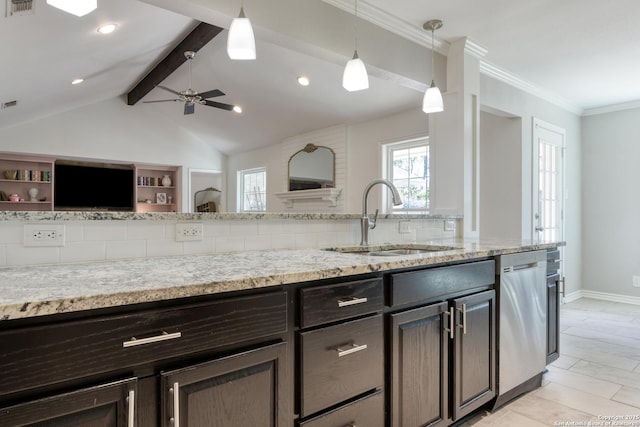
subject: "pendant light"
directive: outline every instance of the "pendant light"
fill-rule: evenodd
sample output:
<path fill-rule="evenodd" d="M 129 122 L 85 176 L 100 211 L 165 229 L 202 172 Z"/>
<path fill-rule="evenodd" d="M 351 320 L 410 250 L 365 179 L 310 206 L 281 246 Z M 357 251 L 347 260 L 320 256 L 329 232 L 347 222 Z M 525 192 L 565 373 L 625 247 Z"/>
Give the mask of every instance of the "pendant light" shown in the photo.
<path fill-rule="evenodd" d="M 81 17 L 91 12 L 97 8 L 97 0 L 47 0 L 46 3 L 52 6 L 71 14 Z"/>
<path fill-rule="evenodd" d="M 423 112 L 428 113 L 440 112 L 444 110 L 442 94 L 437 86 L 436 86 L 433 78 L 434 74 L 434 58 L 435 54 L 434 47 L 434 31 L 442 27 L 443 23 L 442 20 L 435 20 L 431 20 L 424 23 L 423 28 L 432 32 L 431 42 L 432 40 L 431 55 L 431 71 L 432 81 L 430 86 L 426 91 L 424 95 L 422 108 Z"/>
<path fill-rule="evenodd" d="M 355 0 L 355 18 L 356 20 L 354 25 L 355 39 L 355 46 L 353 58 L 347 62 L 343 75 L 343 87 L 349 92 L 368 89 L 369 83 L 367 71 L 364 62 L 359 57 L 357 51 L 357 0 Z"/>
<path fill-rule="evenodd" d="M 233 60 L 256 60 L 256 55 L 255 40 L 253 30 L 249 18 L 246 17 L 244 12 L 243 5 L 241 5 L 239 16 L 232 21 L 229 31 L 227 42 L 227 48 L 228 56 Z"/>

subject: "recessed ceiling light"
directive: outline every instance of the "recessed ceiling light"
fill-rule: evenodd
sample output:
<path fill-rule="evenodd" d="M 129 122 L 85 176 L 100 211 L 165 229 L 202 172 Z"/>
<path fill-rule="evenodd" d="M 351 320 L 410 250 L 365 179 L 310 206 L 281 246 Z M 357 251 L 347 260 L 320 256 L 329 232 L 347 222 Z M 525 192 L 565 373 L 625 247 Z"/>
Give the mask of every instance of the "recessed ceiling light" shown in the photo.
<path fill-rule="evenodd" d="M 241 107 L 236 105 L 236 106 L 233 107 L 233 111 L 237 113 L 242 113 L 242 109 Z"/>
<path fill-rule="evenodd" d="M 310 81 L 308 77 L 304 76 L 299 76 L 297 80 L 300 85 L 303 86 L 308 86 L 310 83 Z"/>
<path fill-rule="evenodd" d="M 73 80 L 72 80 L 71 84 L 74 85 L 76 85 L 81 83 L 85 80 L 81 78 L 77 78 Z"/>
<path fill-rule="evenodd" d="M 109 34 L 113 32 L 117 27 L 118 25 L 114 23 L 110 23 L 101 26 L 97 28 L 97 32 L 101 33 L 102 34 Z"/>

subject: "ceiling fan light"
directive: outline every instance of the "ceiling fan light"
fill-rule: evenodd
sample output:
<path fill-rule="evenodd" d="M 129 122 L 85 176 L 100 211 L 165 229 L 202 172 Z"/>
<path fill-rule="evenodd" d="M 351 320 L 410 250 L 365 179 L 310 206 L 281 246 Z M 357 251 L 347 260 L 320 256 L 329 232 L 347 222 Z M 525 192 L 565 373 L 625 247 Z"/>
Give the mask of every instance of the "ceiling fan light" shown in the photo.
<path fill-rule="evenodd" d="M 256 59 L 255 38 L 249 18 L 246 18 L 242 6 L 238 18 L 233 19 L 229 31 L 227 42 L 227 51 L 230 59 L 237 60 L 252 60 Z"/>
<path fill-rule="evenodd" d="M 97 8 L 97 0 L 47 0 L 46 3 L 52 6 L 62 10 L 68 13 L 81 17 L 91 12 Z"/>
<path fill-rule="evenodd" d="M 343 75 L 343 86 L 348 92 L 363 90 L 369 88 L 369 83 L 367 71 L 364 63 L 358 56 L 357 51 L 354 51 L 353 59 L 349 60 L 346 65 Z"/>
<path fill-rule="evenodd" d="M 233 111 L 239 114 L 243 111 L 241 107 L 237 105 L 236 104 L 233 108 Z"/>
<path fill-rule="evenodd" d="M 435 84 L 433 80 L 431 85 L 426 91 L 424 95 L 422 109 L 424 113 L 431 113 L 440 112 L 444 110 L 443 105 L 443 99 L 439 88 Z"/>

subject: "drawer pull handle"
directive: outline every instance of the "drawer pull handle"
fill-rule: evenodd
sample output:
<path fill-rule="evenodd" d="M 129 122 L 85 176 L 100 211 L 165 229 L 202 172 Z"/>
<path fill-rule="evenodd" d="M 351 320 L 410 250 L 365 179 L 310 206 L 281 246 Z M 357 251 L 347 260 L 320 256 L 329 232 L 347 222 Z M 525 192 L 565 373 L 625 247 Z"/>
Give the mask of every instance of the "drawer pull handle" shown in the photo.
<path fill-rule="evenodd" d="M 127 400 L 128 408 L 127 427 L 134 427 L 135 413 L 135 392 L 134 390 L 130 390 L 128 394 Z"/>
<path fill-rule="evenodd" d="M 360 304 L 369 302 L 367 297 L 357 298 L 359 297 L 351 297 L 349 298 L 341 299 L 337 299 L 338 307 L 345 307 Z"/>
<path fill-rule="evenodd" d="M 146 338 L 138 339 L 133 337 L 128 341 L 123 341 L 123 346 L 124 348 L 153 343 L 175 339 L 181 337 L 181 332 L 171 333 L 164 332 L 160 335 L 154 336 Z"/>
<path fill-rule="evenodd" d="M 351 354 L 367 349 L 367 345 L 365 344 L 362 345 L 352 344 L 351 347 L 346 349 L 338 348 L 336 350 L 338 353 L 338 357 L 342 357 Z"/>

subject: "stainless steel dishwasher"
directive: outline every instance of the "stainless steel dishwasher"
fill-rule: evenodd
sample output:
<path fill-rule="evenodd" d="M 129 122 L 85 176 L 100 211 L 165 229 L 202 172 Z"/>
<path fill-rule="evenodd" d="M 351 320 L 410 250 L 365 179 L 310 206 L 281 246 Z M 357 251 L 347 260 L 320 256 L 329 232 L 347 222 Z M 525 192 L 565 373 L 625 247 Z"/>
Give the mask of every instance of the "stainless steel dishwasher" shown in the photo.
<path fill-rule="evenodd" d="M 494 409 L 523 393 L 539 387 L 542 379 L 542 374 L 546 366 L 546 324 L 547 320 L 546 273 L 546 251 L 532 251 L 499 256 L 496 263 L 496 272 L 499 277 L 497 297 L 498 319 L 498 396 L 494 405 Z"/>

